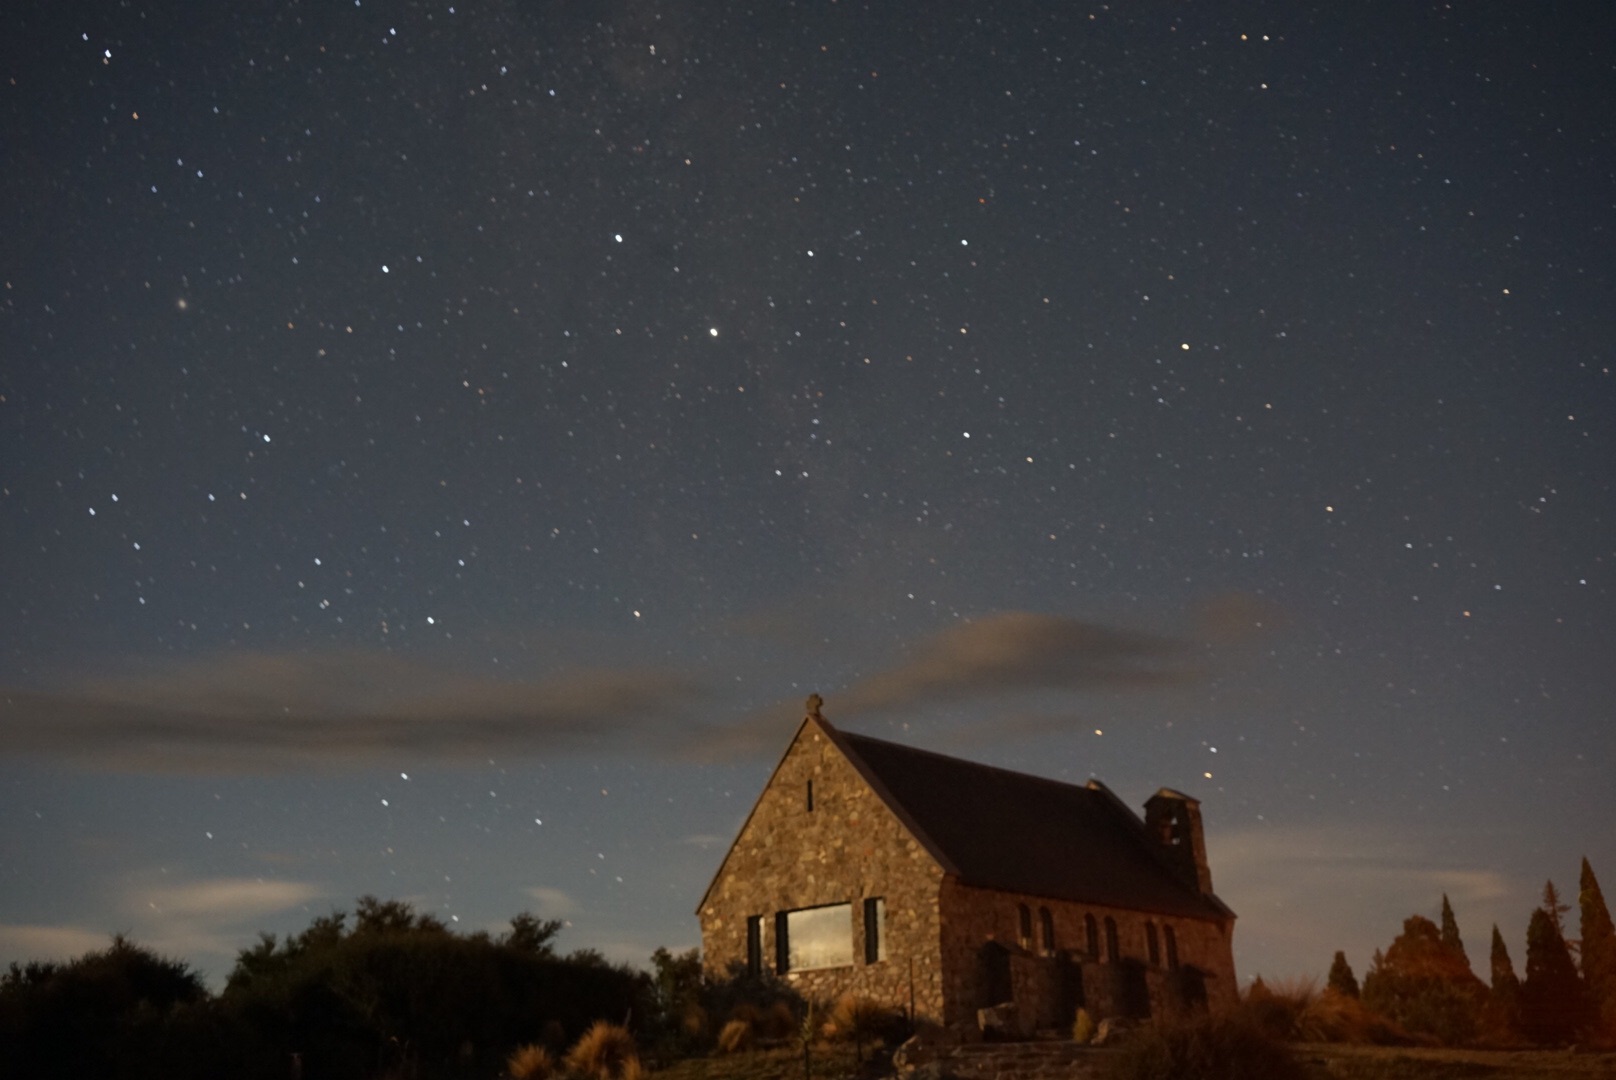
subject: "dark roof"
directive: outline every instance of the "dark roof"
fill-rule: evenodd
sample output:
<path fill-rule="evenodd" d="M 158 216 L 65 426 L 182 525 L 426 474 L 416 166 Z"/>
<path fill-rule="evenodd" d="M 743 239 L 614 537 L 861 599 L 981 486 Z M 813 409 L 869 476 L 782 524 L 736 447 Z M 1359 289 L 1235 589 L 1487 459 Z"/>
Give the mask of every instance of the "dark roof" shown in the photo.
<path fill-rule="evenodd" d="M 853 762 L 939 861 L 965 884 L 1058 899 L 1197 918 L 1229 918 L 1233 913 L 1215 897 L 1203 894 L 1172 872 L 1155 854 L 1141 819 L 1102 785 L 1083 787 L 1002 769 L 834 729 L 825 723 Z"/>

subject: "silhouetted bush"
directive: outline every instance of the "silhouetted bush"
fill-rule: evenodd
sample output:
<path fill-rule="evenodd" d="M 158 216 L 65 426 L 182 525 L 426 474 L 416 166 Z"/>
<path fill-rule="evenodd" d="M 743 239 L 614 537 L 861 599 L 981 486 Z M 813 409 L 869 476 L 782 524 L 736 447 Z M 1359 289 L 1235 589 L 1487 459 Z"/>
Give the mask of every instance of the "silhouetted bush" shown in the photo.
<path fill-rule="evenodd" d="M 197 1057 L 205 1068 L 218 1041 L 216 1020 L 208 1007 L 208 994 L 198 975 L 182 962 L 165 959 L 118 936 L 106 950 L 91 952 L 64 964 L 48 963 L 12 964 L 0 981 L 0 1044 L 5 1068 L 13 1075 L 40 1078 L 127 1077 L 134 1078 L 196 1075 Z"/>

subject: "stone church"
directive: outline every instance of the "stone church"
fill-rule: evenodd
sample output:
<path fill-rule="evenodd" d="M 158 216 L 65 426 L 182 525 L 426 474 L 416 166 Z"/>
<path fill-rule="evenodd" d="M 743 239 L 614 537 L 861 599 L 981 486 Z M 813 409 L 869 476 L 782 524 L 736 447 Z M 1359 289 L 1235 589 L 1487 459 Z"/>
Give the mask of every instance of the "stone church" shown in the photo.
<path fill-rule="evenodd" d="M 829 1000 L 850 992 L 899 1008 L 918 1023 L 974 1028 L 979 1010 L 1012 1003 L 1011 1023 L 1022 1031 L 1069 1026 L 1080 1005 L 1094 1017 L 1145 1017 L 1232 1006 L 1238 997 L 1232 952 L 1233 912 L 1213 894 L 1197 800 L 1165 787 L 1147 800 L 1142 819 L 1097 780 L 1080 786 L 996 768 L 839 730 L 820 715 L 818 695 L 809 699 L 808 713 L 698 905 L 708 972 L 777 977 L 811 999 Z"/>

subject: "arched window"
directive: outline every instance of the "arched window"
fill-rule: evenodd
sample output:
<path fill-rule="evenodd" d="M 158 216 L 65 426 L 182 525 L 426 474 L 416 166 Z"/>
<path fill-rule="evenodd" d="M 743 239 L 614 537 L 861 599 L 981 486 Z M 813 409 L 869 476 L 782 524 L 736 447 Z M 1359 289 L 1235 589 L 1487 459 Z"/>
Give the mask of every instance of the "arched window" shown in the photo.
<path fill-rule="evenodd" d="M 1176 938 L 1173 927 L 1169 925 L 1164 927 L 1168 968 L 1175 971 L 1179 969 L 1179 959 Z"/>
<path fill-rule="evenodd" d="M 1039 911 L 1041 938 L 1041 947 L 1047 953 L 1053 953 L 1056 949 L 1054 922 L 1050 910 L 1046 907 L 1040 907 Z"/>
<path fill-rule="evenodd" d="M 1097 921 L 1092 914 L 1086 914 L 1084 918 L 1086 943 L 1086 951 L 1091 958 L 1098 959 L 1100 954 L 1099 934 Z"/>
<path fill-rule="evenodd" d="M 1120 952 L 1117 925 L 1114 918 L 1107 916 L 1104 922 L 1106 943 L 1106 956 L 1109 963 L 1117 963 L 1120 959 Z"/>
<path fill-rule="evenodd" d="M 1156 923 L 1147 921 L 1146 927 L 1148 958 L 1150 966 L 1160 966 L 1160 949 L 1158 931 Z"/>
<path fill-rule="evenodd" d="M 1032 946 L 1032 916 L 1027 904 L 1018 904 L 1018 923 L 1019 941 L 1023 949 L 1031 950 Z"/>

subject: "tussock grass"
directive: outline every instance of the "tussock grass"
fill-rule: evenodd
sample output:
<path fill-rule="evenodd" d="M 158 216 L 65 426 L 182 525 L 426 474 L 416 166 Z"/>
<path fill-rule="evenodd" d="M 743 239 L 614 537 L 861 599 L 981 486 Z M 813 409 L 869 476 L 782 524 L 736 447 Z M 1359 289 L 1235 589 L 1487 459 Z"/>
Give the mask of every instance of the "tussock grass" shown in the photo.
<path fill-rule="evenodd" d="M 720 1031 L 717 1040 L 717 1046 L 720 1052 L 726 1054 L 734 1054 L 752 1047 L 755 1037 L 754 1027 L 749 1019 L 737 1017 L 728 1021 Z"/>
<path fill-rule="evenodd" d="M 513 1051 L 506 1060 L 506 1076 L 511 1080 L 548 1080 L 556 1070 L 556 1064 L 548 1049 L 541 1045 L 526 1044 Z"/>
<path fill-rule="evenodd" d="M 632 1035 L 622 1026 L 603 1021 L 596 1021 L 567 1053 L 564 1062 L 569 1071 L 590 1080 L 637 1080 L 644 1073 Z"/>

